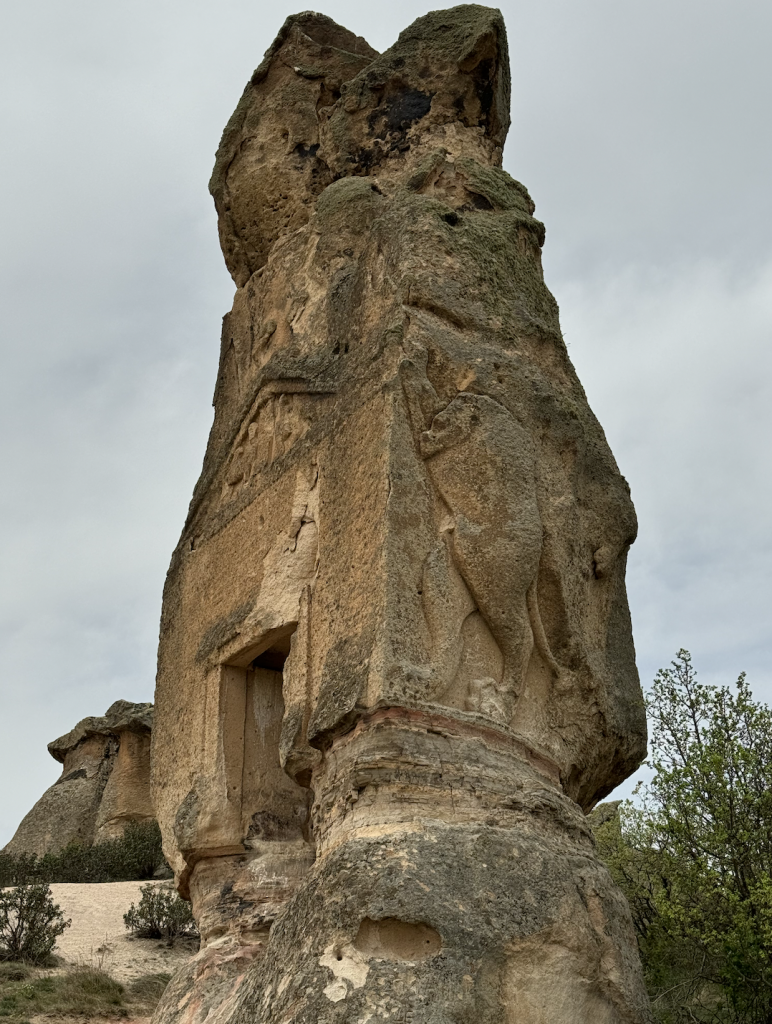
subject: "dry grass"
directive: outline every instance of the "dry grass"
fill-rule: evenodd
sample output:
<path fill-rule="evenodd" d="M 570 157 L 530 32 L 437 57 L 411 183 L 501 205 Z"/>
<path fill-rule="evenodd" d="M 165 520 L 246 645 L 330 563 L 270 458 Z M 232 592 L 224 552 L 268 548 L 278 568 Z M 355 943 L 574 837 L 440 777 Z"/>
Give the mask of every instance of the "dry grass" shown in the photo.
<path fill-rule="evenodd" d="M 61 1017 L 91 1017 L 114 1018 L 150 1015 L 157 1004 L 169 980 L 168 974 L 152 974 L 136 979 L 127 989 L 100 969 L 89 966 L 49 969 L 35 968 L 22 963 L 0 963 L 0 1024 L 25 1024 L 36 1015 L 53 1015 Z"/>
<path fill-rule="evenodd" d="M 165 973 L 147 974 L 135 980 L 127 987 L 127 997 L 132 1005 L 138 1012 L 143 1009 L 147 1011 L 148 1015 L 154 1010 L 161 998 L 171 978 L 171 974 Z"/>

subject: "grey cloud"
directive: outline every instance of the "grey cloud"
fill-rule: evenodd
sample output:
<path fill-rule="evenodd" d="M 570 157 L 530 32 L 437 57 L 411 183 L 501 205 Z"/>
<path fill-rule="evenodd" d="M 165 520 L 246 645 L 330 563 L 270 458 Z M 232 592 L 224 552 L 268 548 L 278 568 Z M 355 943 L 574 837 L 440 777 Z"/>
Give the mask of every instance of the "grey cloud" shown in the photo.
<path fill-rule="evenodd" d="M 206 185 L 219 135 L 245 83 L 292 6 L 231 0 L 218 4 L 37 2 L 8 8 L 0 48 L 0 114 L 4 151 L 0 213 L 1 450 L 0 631 L 3 670 L 0 723 L 0 844 L 57 772 L 44 744 L 118 698 L 151 699 L 161 591 L 168 559 L 181 527 L 209 429 L 221 318 L 234 291 L 221 259 Z M 769 487 L 771 270 L 767 50 L 772 10 L 763 2 L 554 0 L 505 5 L 513 67 L 513 124 L 504 165 L 530 188 L 547 228 L 546 275 L 559 300 L 570 351 L 634 493 L 642 530 L 631 557 L 630 593 L 643 679 L 688 645 L 704 677 L 727 682 L 745 667 L 758 694 L 769 697 Z M 361 5 L 340 0 L 324 10 L 383 50 L 402 27 L 433 4 Z"/>

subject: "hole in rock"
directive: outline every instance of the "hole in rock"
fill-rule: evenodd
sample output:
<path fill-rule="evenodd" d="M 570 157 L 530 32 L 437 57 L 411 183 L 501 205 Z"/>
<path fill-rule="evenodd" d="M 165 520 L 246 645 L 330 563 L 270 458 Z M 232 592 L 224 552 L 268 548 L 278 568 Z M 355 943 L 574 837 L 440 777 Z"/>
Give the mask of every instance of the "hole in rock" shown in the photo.
<path fill-rule="evenodd" d="M 470 193 L 471 198 L 471 202 L 465 205 L 463 209 L 490 211 L 494 210 L 494 206 L 485 196 L 475 193 Z"/>
<path fill-rule="evenodd" d="M 354 945 L 359 951 L 375 958 L 417 961 L 436 955 L 442 948 L 441 937 L 435 929 L 424 923 L 412 923 L 393 918 L 387 918 L 376 921 L 366 917 L 361 923 Z"/>

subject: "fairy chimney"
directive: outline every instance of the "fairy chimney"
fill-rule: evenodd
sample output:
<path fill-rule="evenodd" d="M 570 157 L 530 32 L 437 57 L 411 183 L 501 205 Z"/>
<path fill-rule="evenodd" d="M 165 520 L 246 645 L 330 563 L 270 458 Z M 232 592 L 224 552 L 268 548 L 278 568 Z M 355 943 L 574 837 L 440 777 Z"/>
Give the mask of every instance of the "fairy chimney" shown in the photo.
<path fill-rule="evenodd" d="M 630 494 L 571 364 L 540 262 L 545 233 L 526 188 L 502 170 L 502 150 L 509 125 L 510 85 L 505 27 L 499 11 L 471 4 L 422 16 L 383 54 L 321 14 L 289 17 L 249 83 L 223 135 L 211 183 L 225 259 L 237 287 L 232 310 L 224 318 L 213 427 L 181 539 L 173 555 L 164 593 L 153 740 L 153 793 L 168 858 L 201 926 L 203 951 L 173 980 L 157 1012 L 156 1022 L 354 1022 L 396 1020 L 425 1024 L 643 1023 L 647 1009 L 629 910 L 595 853 L 585 813 L 637 767 L 645 751 L 645 724 L 625 589 L 625 560 L 637 528 Z"/>
<path fill-rule="evenodd" d="M 48 744 L 48 752 L 63 766 L 60 778 L 43 795 L 25 817 L 5 849 L 8 853 L 44 855 L 58 852 L 72 843 L 87 846 L 121 836 L 129 821 L 143 822 L 155 820 L 150 795 L 150 742 L 153 719 L 153 704 L 138 704 L 120 700 L 113 703 L 104 716 L 94 716 L 83 719 L 67 734 Z"/>

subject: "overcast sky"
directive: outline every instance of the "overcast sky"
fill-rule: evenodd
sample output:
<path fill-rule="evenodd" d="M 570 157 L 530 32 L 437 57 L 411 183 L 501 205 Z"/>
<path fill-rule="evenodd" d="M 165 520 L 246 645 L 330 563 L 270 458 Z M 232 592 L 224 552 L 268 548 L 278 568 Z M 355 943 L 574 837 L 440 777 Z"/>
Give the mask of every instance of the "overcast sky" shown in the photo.
<path fill-rule="evenodd" d="M 152 700 L 162 583 L 200 466 L 210 422 L 221 316 L 229 309 L 234 288 L 222 261 L 207 183 L 220 134 L 246 83 L 294 3 L 258 0 L 4 0 L 0 46 L 0 344 L 0 673 L 0 847 L 59 770 L 44 746 L 87 715 L 102 714 L 114 699 Z M 544 271 L 559 303 L 569 350 L 632 491 L 641 525 L 627 575 L 640 669 L 644 683 L 683 646 L 689 648 L 704 681 L 730 682 L 745 669 L 757 697 L 772 701 L 770 598 L 772 591 L 770 428 L 772 424 L 772 135 L 770 131 L 772 8 L 768 0 L 524 0 L 502 4 L 509 34 L 513 81 L 513 118 L 504 167 L 529 188 L 547 228 Z M 322 10 L 383 50 L 411 20 L 434 5 L 396 0 L 384 5 L 330 0 Z"/>

